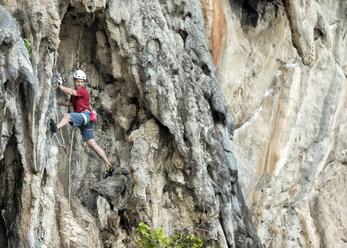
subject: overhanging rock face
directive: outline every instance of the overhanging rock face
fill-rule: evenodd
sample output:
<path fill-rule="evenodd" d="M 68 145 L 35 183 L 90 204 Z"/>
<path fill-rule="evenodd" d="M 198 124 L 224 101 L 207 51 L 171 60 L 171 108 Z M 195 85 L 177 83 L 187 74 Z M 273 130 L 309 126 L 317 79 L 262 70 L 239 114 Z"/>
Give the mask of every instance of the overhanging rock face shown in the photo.
<path fill-rule="evenodd" d="M 65 246 L 92 247 L 125 245 L 129 247 L 134 246 L 134 230 L 140 221 L 145 221 L 155 227 L 162 227 L 171 235 L 178 230 L 193 232 L 203 238 L 207 247 L 261 247 L 238 183 L 237 166 L 230 143 L 233 133 L 233 124 L 222 93 L 218 85 L 216 71 L 207 48 L 202 14 L 198 1 L 169 1 L 164 3 L 156 1 L 112 1 L 82 2 L 59 3 L 48 1 L 43 4 L 34 1 L 23 5 L 14 3 L 6 6 L 15 17 L 18 25 L 25 20 L 31 23 L 19 27 L 18 31 L 10 14 L 1 7 L 1 18 L 7 19 L 0 25 L 5 36 L 1 45 L 2 73 L 1 113 L 8 113 L 1 121 L 1 194 L 12 196 L 1 202 L 0 241 L 6 246 Z M 79 132 L 73 145 L 72 196 L 71 206 L 67 205 L 67 157 L 47 128 L 49 117 L 58 118 L 66 110 L 55 107 L 55 99 L 64 97 L 55 88 L 51 69 L 56 67 L 63 76 L 65 85 L 72 87 L 71 74 L 77 68 L 83 68 L 87 73 L 92 105 L 99 113 L 99 121 L 94 130 L 99 143 L 119 169 L 113 177 L 100 181 L 103 167 L 99 158 L 81 143 Z M 30 63 L 20 35 L 29 39 L 32 45 L 32 58 Z M 61 132 L 66 145 L 70 145 L 71 129 L 64 127 Z M 19 62 L 10 62 L 15 52 Z M 111 204 L 110 208 L 100 196 L 102 196 Z M 9 47 L 6 36 L 13 41 Z"/>

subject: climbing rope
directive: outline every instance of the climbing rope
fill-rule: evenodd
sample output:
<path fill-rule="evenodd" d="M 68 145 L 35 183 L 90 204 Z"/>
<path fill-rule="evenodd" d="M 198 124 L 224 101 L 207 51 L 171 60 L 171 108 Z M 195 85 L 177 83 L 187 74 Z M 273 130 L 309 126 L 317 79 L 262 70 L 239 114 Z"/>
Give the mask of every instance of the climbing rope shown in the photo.
<path fill-rule="evenodd" d="M 68 214 L 71 214 L 71 169 L 72 151 L 74 139 L 75 127 L 72 127 L 72 135 L 70 145 L 70 150 L 69 155 L 68 155 L 66 150 L 64 138 L 62 132 L 60 132 L 60 135 L 61 141 L 60 141 L 57 133 L 52 134 L 54 135 L 59 145 L 64 149 L 65 153 L 68 158 Z M 56 64 L 57 62 L 57 52 L 54 53 L 54 54 L 52 71 L 54 80 L 54 84 L 56 84 L 58 78 L 62 76 L 61 75 L 57 70 Z M 53 96 L 52 102 L 50 101 L 52 107 L 51 111 L 56 119 L 57 120 L 59 120 L 58 112 L 56 106 L 56 97 L 54 93 Z M 68 248 L 70 248 L 70 239 L 71 227 L 71 223 L 67 223 L 68 225 Z"/>
<path fill-rule="evenodd" d="M 68 163 L 68 209 L 70 215 L 71 209 L 70 211 L 71 195 L 71 164 L 72 150 L 74 137 L 75 127 L 72 127 L 72 134 L 70 146 L 69 160 Z M 68 231 L 68 248 L 70 248 L 70 234 L 71 224 L 69 224 Z"/>
<path fill-rule="evenodd" d="M 57 142 L 63 149 L 67 158 L 69 157 L 67 153 L 64 140 L 61 132 L 60 131 L 62 141 L 61 143 L 58 137 L 57 133 L 54 133 L 52 137 L 54 138 L 55 137 L 57 141 Z"/>
<path fill-rule="evenodd" d="M 62 142 L 59 141 L 57 133 L 54 134 L 56 134 L 56 138 L 58 142 L 58 143 L 64 150 L 66 154 L 65 145 L 65 143 L 64 138 L 62 132 L 58 132 L 60 133 L 60 137 L 62 141 Z M 59 120 L 59 118 L 58 114 L 56 110 L 56 107 L 55 109 L 55 114 L 56 120 Z"/>
<path fill-rule="evenodd" d="M 54 54 L 52 71 L 54 83 L 54 85 L 57 84 L 57 79 L 62 76 L 61 75 L 58 71 L 56 66 L 57 60 L 57 50 Z M 57 121 L 59 120 L 59 118 L 56 105 L 56 98 L 55 94 L 53 94 L 53 98 L 50 100 L 51 108 L 51 114 L 52 112 L 54 116 Z M 67 153 L 65 149 L 65 143 L 64 138 L 62 132 L 60 132 L 60 136 L 61 140 L 60 142 L 59 138 L 57 134 L 54 134 L 55 137 L 58 143 L 64 150 L 66 155 L 67 155 Z"/>

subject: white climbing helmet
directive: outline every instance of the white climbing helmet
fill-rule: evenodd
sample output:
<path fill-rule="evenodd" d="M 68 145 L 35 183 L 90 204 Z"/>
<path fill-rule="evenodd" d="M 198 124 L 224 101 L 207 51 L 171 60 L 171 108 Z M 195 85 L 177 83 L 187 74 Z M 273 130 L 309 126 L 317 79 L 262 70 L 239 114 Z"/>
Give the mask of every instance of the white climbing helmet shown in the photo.
<path fill-rule="evenodd" d="M 79 79 L 86 80 L 86 75 L 84 71 L 82 70 L 76 70 L 74 73 L 73 78 L 75 79 Z"/>

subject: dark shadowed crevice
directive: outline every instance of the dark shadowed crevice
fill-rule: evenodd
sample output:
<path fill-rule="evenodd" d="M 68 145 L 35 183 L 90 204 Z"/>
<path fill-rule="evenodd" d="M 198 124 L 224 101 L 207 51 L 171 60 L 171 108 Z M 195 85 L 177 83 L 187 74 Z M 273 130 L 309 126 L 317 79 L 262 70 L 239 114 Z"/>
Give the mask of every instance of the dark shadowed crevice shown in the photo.
<path fill-rule="evenodd" d="M 0 212 L 5 206 L 5 193 L 4 189 L 5 185 L 3 185 L 3 182 L 6 176 L 5 174 L 5 170 L 4 159 L 0 161 L 0 187 L 1 191 L 0 192 Z M 0 247 L 8 247 L 7 240 L 8 240 L 6 228 L 2 215 L 0 214 Z"/>
<path fill-rule="evenodd" d="M 257 11 L 258 4 L 258 0 L 245 0 L 247 1 L 243 1 L 242 7 L 243 11 L 241 22 L 242 25 L 249 25 L 256 28 L 259 16 L 259 15 Z"/>
<path fill-rule="evenodd" d="M 5 81 L 4 85 L 3 83 L 4 91 L 7 91 L 9 83 L 9 80 L 8 80 L 6 81 Z"/>
<path fill-rule="evenodd" d="M 213 104 L 213 100 L 212 97 L 207 99 L 209 103 L 210 109 L 211 107 L 212 117 L 213 119 L 215 124 L 222 124 L 226 122 L 226 118 L 225 114 L 220 111 L 217 110 L 214 103 Z"/>
<path fill-rule="evenodd" d="M 182 38 L 184 43 L 185 43 L 186 39 L 188 35 L 188 34 L 185 30 L 181 29 L 180 28 L 179 33 Z"/>
<path fill-rule="evenodd" d="M 237 15 L 241 22 L 241 26 L 244 32 L 248 32 L 249 28 L 253 28 L 257 27 L 259 19 L 260 19 L 265 15 L 266 9 L 267 4 L 271 4 L 274 5 L 275 15 L 276 19 L 277 18 L 278 10 L 280 5 L 284 5 L 282 0 L 229 0 L 229 4 L 230 6 Z"/>
<path fill-rule="evenodd" d="M 320 40 L 324 43 L 327 43 L 328 41 L 327 34 L 323 31 L 322 27 L 321 29 L 318 25 L 314 28 L 314 41 Z"/>
<path fill-rule="evenodd" d="M 204 63 L 201 67 L 202 70 L 206 76 L 210 76 L 211 71 L 206 63 Z"/>
<path fill-rule="evenodd" d="M 34 160 L 36 149 L 35 150 L 36 145 L 32 137 L 32 132 L 35 121 L 32 121 L 34 101 L 35 101 L 35 91 L 32 84 L 24 79 L 24 75 L 18 78 L 19 83 L 18 94 L 17 92 L 18 97 L 18 101 L 20 105 L 20 111 L 18 111 L 18 115 L 21 116 L 21 126 L 16 128 L 22 131 L 23 141 L 22 139 L 23 144 L 26 149 L 23 151 L 33 151 L 31 152 L 24 152 L 23 156 L 24 156 L 27 163 L 31 166 L 33 166 L 31 169 L 36 172 L 38 169 L 35 165 Z M 37 108 L 34 117 L 38 119 L 41 114 L 39 113 L 42 111 L 41 108 Z M 21 157 L 18 154 L 17 158 Z M 38 130 L 35 130 L 37 134 Z M 17 151 L 17 144 L 16 146 L 15 146 Z M 18 143 L 14 140 L 13 142 Z M 21 180 L 17 182 L 22 182 Z"/>
<path fill-rule="evenodd" d="M 192 18 L 192 13 L 190 12 L 188 12 L 184 15 L 183 20 L 185 20 L 187 18 Z"/>
<path fill-rule="evenodd" d="M 230 5 L 233 9 L 233 6 L 238 6 L 242 10 L 240 18 L 241 18 L 241 22 L 242 28 L 250 26 L 255 27 L 257 26 L 258 18 L 259 18 L 259 14 L 257 10 L 259 0 L 229 0 Z"/>
<path fill-rule="evenodd" d="M 47 184 L 47 177 L 48 177 L 47 173 L 47 169 L 45 167 L 43 174 L 41 184 L 41 188 L 43 189 Z"/>
<path fill-rule="evenodd" d="M 8 237 L 7 237 L 5 225 L 3 219 L 1 215 L 0 216 L 0 247 L 8 247 L 7 241 Z"/>
<path fill-rule="evenodd" d="M 18 144 L 14 135 L 12 135 L 9 140 L 4 153 L 4 159 L 0 161 L 0 209 L 1 213 L 0 222 L 0 247 L 18 247 L 16 242 L 20 241 L 20 224 L 20 216 L 17 214 L 20 212 L 21 204 L 21 197 L 23 177 L 23 168 L 21 162 L 21 157 L 18 150 Z M 9 243 L 7 237 L 11 237 L 11 242 Z M 7 244 L 9 245 L 2 245 Z"/>
<path fill-rule="evenodd" d="M 241 188 L 238 182 L 234 184 L 232 184 L 232 186 L 233 190 L 238 198 L 240 202 L 240 211 L 241 216 L 244 216 L 243 220 L 244 222 L 244 226 L 238 226 L 238 230 L 235 234 L 235 241 L 236 247 L 250 247 L 252 243 L 255 247 L 262 247 L 261 241 L 258 237 L 257 235 L 257 231 L 253 223 L 249 209 L 248 209 L 244 198 L 242 192 Z M 243 236 L 239 234 L 245 233 L 244 232 L 248 234 L 248 236 L 246 239 L 242 237 Z"/>

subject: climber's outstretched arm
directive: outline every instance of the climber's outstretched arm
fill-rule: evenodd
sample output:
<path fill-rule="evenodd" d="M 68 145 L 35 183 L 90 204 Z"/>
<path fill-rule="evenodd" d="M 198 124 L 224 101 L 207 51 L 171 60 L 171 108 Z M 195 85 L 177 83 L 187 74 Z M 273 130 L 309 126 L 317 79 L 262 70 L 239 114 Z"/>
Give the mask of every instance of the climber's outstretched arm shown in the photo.
<path fill-rule="evenodd" d="M 70 95 L 77 96 L 77 92 L 73 89 L 60 85 L 59 84 L 59 89 L 63 91 L 65 93 Z"/>
<path fill-rule="evenodd" d="M 58 104 L 58 105 L 67 107 L 71 107 L 74 105 L 69 101 L 60 101 L 56 103 Z"/>

